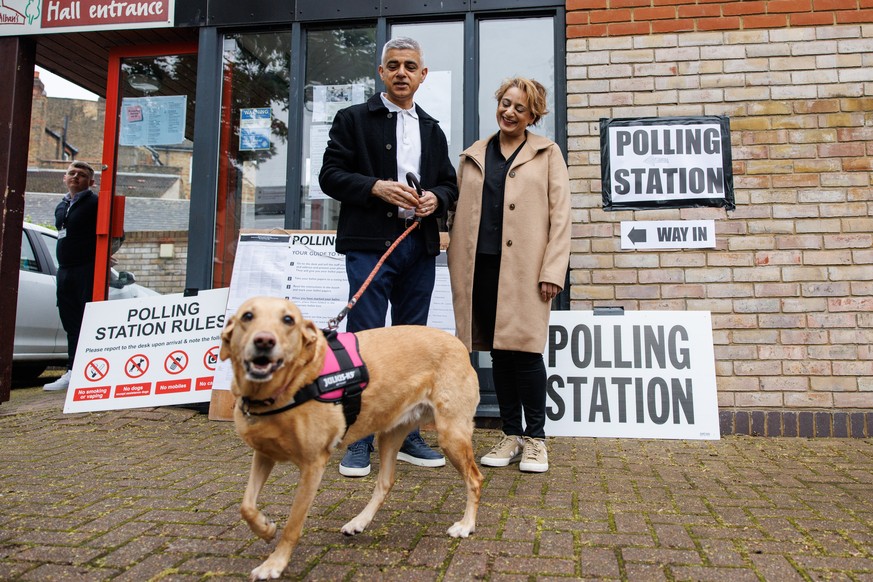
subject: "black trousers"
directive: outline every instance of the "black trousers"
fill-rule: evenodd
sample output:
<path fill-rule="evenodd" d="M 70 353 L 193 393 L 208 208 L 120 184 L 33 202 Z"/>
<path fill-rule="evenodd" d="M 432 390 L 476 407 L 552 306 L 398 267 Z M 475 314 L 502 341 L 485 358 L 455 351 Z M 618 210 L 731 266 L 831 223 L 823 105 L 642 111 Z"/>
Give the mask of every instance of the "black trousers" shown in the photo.
<path fill-rule="evenodd" d="M 491 349 L 492 372 L 504 433 L 508 435 L 544 438 L 547 377 L 542 354 L 520 351 Z M 497 291 L 499 287 L 500 255 L 476 255 L 472 299 L 474 327 L 478 336 L 488 340 L 492 346 L 496 319 Z"/>
<path fill-rule="evenodd" d="M 59 267 L 57 274 L 57 302 L 60 318 L 64 329 L 67 335 L 68 351 L 68 369 L 72 369 L 76 352 L 86 303 L 92 301 L 94 273 L 95 267 L 94 263 L 69 267 Z"/>

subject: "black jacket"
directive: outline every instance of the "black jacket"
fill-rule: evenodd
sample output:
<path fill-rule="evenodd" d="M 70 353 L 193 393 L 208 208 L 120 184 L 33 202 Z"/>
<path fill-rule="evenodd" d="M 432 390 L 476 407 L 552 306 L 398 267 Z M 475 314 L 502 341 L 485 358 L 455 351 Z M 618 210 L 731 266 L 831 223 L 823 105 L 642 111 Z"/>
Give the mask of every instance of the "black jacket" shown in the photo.
<path fill-rule="evenodd" d="M 352 106 L 338 112 L 331 128 L 319 178 L 320 187 L 328 195 L 341 202 L 336 244 L 337 252 L 344 253 L 351 251 L 371 251 L 384 252 L 405 229 L 404 221 L 397 218 L 397 208 L 372 195 L 370 190 L 377 180 L 397 180 L 396 133 L 396 117 L 384 105 L 378 92 L 365 103 Z M 437 121 L 416 105 L 420 128 L 422 149 L 420 171 L 422 188 L 433 192 L 439 199 L 439 211 L 423 219 L 421 227 L 424 233 L 428 252 L 432 255 L 439 255 L 439 226 L 437 218 L 445 215 L 447 209 L 453 207 L 458 197 L 456 173 L 448 157 L 447 140 Z"/>
<path fill-rule="evenodd" d="M 69 267 L 82 265 L 95 262 L 97 234 L 96 235 L 97 219 L 98 195 L 92 191 L 88 190 L 80 194 L 75 202 L 71 206 L 65 198 L 58 204 L 55 210 L 55 225 L 59 231 L 64 228 L 66 232 L 64 237 L 57 240 L 57 258 L 60 267 Z"/>

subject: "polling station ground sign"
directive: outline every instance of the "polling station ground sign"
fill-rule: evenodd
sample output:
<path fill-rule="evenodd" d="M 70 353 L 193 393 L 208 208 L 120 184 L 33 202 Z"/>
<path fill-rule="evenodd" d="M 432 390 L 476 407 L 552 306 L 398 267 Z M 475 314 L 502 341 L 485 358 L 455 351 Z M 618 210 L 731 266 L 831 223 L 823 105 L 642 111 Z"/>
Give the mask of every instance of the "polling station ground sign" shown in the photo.
<path fill-rule="evenodd" d="M 686 117 L 601 119 L 601 171 L 603 206 L 604 210 L 635 210 L 652 208 L 723 207 L 728 210 L 735 209 L 729 124 L 729 118 L 722 116 L 690 116 Z"/>
<path fill-rule="evenodd" d="M 179 294 L 87 303 L 69 387 L 67 391 L 64 412 L 69 413 L 209 402 L 218 358 L 220 336 L 224 323 L 228 289 L 205 290 L 194 296 Z"/>
<path fill-rule="evenodd" d="M 622 315 L 596 315 L 590 311 L 555 311 L 551 313 L 545 359 L 548 379 L 546 434 L 553 436 L 680 439 L 720 439 L 710 313 L 699 311 L 667 312 L 654 311 L 626 312 Z"/>

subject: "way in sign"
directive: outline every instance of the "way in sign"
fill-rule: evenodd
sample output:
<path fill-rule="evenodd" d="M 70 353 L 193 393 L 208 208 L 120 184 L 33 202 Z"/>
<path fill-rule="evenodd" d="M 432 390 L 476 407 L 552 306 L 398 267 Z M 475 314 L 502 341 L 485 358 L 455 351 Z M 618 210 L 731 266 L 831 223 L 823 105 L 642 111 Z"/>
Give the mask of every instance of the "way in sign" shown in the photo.
<path fill-rule="evenodd" d="M 704 220 L 686 221 L 678 220 L 676 221 L 635 221 L 631 222 L 623 221 L 621 225 L 621 245 L 623 249 L 633 249 L 637 250 L 667 248 L 715 248 L 715 235 L 714 220 Z"/>
<path fill-rule="evenodd" d="M 707 228 L 700 226 L 692 227 L 657 227 L 658 241 L 682 242 L 689 241 L 688 236 L 690 230 L 694 241 L 707 241 Z"/>

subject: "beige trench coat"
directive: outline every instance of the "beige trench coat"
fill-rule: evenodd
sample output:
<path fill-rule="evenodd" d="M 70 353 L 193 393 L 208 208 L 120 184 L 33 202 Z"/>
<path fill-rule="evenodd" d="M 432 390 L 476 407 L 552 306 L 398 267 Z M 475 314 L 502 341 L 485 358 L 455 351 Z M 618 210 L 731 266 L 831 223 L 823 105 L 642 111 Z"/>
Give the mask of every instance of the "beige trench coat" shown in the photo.
<path fill-rule="evenodd" d="M 461 154 L 458 176 L 459 198 L 451 226 L 448 257 L 457 335 L 470 350 L 485 351 L 496 349 L 541 353 L 545 348 L 551 303 L 541 300 L 540 282 L 548 282 L 563 288 L 569 261 L 571 215 L 568 171 L 560 149 L 553 141 L 529 132 L 527 141 L 512 163 L 505 182 L 501 257 L 495 329 L 493 346 L 485 343 L 474 328 L 472 313 L 473 275 L 482 205 L 485 151 L 489 139 L 479 140 Z"/>

